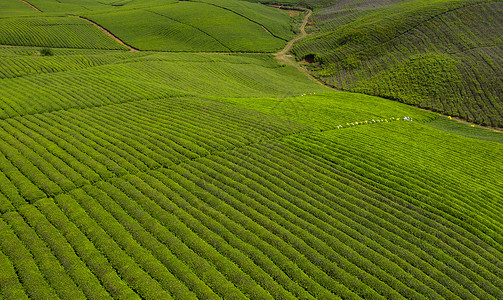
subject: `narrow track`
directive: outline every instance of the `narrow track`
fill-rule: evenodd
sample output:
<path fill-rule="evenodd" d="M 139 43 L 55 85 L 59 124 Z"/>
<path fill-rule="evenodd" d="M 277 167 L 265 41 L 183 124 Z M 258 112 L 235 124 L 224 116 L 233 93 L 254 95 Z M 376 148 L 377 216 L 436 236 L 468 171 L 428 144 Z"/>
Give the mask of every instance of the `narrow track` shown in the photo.
<path fill-rule="evenodd" d="M 28 2 L 24 0 L 19 0 L 22 2 L 28 5 L 35 10 L 39 12 L 43 12 L 42 11 L 33 5 Z"/>

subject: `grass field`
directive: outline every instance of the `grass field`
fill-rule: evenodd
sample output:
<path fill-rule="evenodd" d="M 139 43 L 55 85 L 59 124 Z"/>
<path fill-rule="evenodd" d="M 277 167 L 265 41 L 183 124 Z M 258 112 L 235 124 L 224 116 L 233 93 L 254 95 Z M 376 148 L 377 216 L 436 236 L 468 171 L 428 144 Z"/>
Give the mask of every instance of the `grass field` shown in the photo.
<path fill-rule="evenodd" d="M 308 78 L 294 66 L 280 65 L 271 53 L 206 53 L 200 50 L 165 52 L 146 51 L 132 52 L 116 43 L 120 49 L 99 49 L 95 38 L 80 47 L 69 38 L 71 46 L 51 47 L 50 55 L 41 55 L 43 46 L 0 46 L 0 299 L 360 299 L 503 299 L 503 134 L 466 124 L 395 101 L 364 94 L 332 90 Z M 140 16 L 150 10 L 176 15 L 167 8 L 172 5 L 234 9 L 252 24 L 258 36 L 267 31 L 248 19 L 258 20 L 252 10 L 264 18 L 271 9 L 246 2 L 224 1 L 163 4 L 159 1 L 55 1 L 30 1 L 43 11 L 35 19 L 70 18 L 56 15 L 85 6 L 112 25 L 115 16 Z M 123 31 L 137 42 L 151 38 L 136 31 Z M 271 32 L 280 37 L 282 28 L 292 28 L 288 19 Z M 181 45 L 205 48 L 194 41 L 175 38 Z M 151 26 L 161 28 L 165 22 L 150 17 Z M 245 38 L 254 39 L 256 35 L 245 35 L 236 45 L 246 45 Z M 28 21 L 28 16 L 2 19 Z M 39 32 L 41 40 L 50 41 L 44 32 Z M 152 36 L 152 45 L 164 43 Z M 21 16 L 25 12 L 9 4 Z"/>

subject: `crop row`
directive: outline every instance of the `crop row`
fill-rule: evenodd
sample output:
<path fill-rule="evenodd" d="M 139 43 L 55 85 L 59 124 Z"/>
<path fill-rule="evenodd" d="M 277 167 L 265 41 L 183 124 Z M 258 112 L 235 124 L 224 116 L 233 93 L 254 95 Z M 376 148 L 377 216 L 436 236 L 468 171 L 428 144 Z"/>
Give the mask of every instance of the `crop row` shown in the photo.
<path fill-rule="evenodd" d="M 260 25 L 227 9 L 205 3 L 185 2 L 155 7 L 155 9 L 142 9 L 89 15 L 90 18 L 106 28 L 129 44 L 142 50 L 183 51 L 217 51 L 226 52 L 230 51 L 249 52 L 273 52 L 284 46 L 285 40 L 273 36 Z M 289 26 L 288 18 L 281 18 L 273 19 L 268 22 L 274 24 L 279 23 L 278 28 L 285 25 Z M 126 17 L 130 22 L 118 22 Z"/>
<path fill-rule="evenodd" d="M 3 226 L 1 231 L 5 238 L 2 242 L 3 251 L 9 258 L 19 275 L 19 279 L 26 294 L 31 298 L 50 297 L 85 299 L 111 299 L 110 295 L 115 297 L 126 296 L 135 296 L 132 290 L 121 280 L 105 258 L 65 216 L 55 205 L 53 201 L 43 200 L 37 203 L 39 209 L 30 205 L 24 206 L 19 209 L 19 214 L 15 212 L 4 214 L 3 218 L 10 228 Z M 10 287 L 2 292 L 7 295 L 11 292 Z"/>
<path fill-rule="evenodd" d="M 2 4 L 2 9 L 0 12 L 0 17 L 11 17 L 18 14 L 26 16 L 27 15 L 34 15 L 38 13 L 39 13 L 29 6 L 24 3 L 20 1 L 7 1 Z"/>
<path fill-rule="evenodd" d="M 146 82 L 140 83 L 103 76 L 95 77 L 87 75 L 81 76 L 74 74 L 74 76 L 64 73 L 62 74 L 44 74 L 36 77 L 9 79 L 3 89 L 5 97 L 1 104 L 1 118 L 3 119 L 20 115 L 32 114 L 74 108 L 87 108 L 144 99 L 163 98 L 171 96 L 180 95 L 180 93 L 169 88 Z"/>
<path fill-rule="evenodd" d="M 485 125 L 501 126 L 501 81 L 498 75 L 498 62 L 501 56 L 501 13 L 502 6 L 500 2 L 482 3 L 449 3 L 421 6 L 422 1 L 415 1 L 403 5 L 408 7 L 404 12 L 394 11 L 402 4 L 367 11 L 355 10 L 355 16 L 364 13 L 364 17 L 350 21 L 335 29 L 323 22 L 325 17 L 320 16 L 320 36 L 307 39 L 294 48 L 296 55 L 300 57 L 313 53 L 321 62 L 321 67 L 315 70 L 315 75 L 328 83 L 342 89 L 377 95 L 453 115 Z M 368 23 L 384 12 L 404 14 L 395 18 L 383 18 L 378 25 L 368 27 Z M 408 9 L 428 10 L 415 16 L 409 15 Z M 344 23 L 343 19 L 333 16 L 335 21 Z M 381 29 L 376 31 L 373 27 Z"/>
<path fill-rule="evenodd" d="M 468 213 L 467 208 L 473 210 L 472 206 L 474 206 L 476 210 L 482 211 L 493 218 L 493 222 L 498 222 L 495 220 L 500 220 L 498 213 L 492 212 L 499 206 L 490 205 L 481 197 L 474 194 L 467 194 L 471 196 L 457 196 L 458 199 L 462 199 L 462 201 L 470 204 L 465 204 L 458 202 L 456 206 L 450 208 L 446 206 L 438 206 L 438 207 L 451 213 L 456 218 L 456 210 L 461 210 L 457 213 L 459 214 L 463 212 L 473 217 L 473 213 Z M 432 182 L 431 181 L 425 184 L 422 191 L 425 192 L 430 188 L 430 193 L 436 191 L 428 197 L 453 197 L 453 191 L 446 191 L 441 187 L 445 182 L 449 182 L 454 186 L 459 186 L 459 183 L 455 183 L 457 177 L 462 178 L 467 177 L 463 180 L 470 182 L 469 178 L 465 175 L 457 173 L 457 170 L 454 174 L 452 169 L 450 170 L 445 170 L 443 175 L 444 180 L 436 180 Z M 413 191 L 412 187 L 407 187 L 407 183 L 403 182 L 398 186 L 391 186 L 391 190 L 397 190 L 399 186 L 403 186 L 403 191 L 407 191 L 407 193 L 411 193 Z M 485 222 L 486 224 L 478 227 L 484 227 L 488 228 L 487 234 L 491 232 L 490 227 L 496 233 L 498 232 L 497 225 L 491 225 L 491 222 Z M 470 229 L 471 225 L 468 223 L 457 220 L 456 223 L 470 230 L 475 230 L 475 228 Z M 402 160 L 408 157 L 416 157 L 421 152 L 407 155 L 397 153 Z M 417 172 L 427 175 L 431 170 L 423 168 L 417 168 Z M 417 179 L 416 184 L 420 184 L 425 179 Z M 486 233 L 477 232 L 477 235 L 481 235 L 482 238 Z M 368 172 L 372 171 L 372 175 L 377 171 L 374 169 L 369 169 Z M 433 172 L 428 178 L 434 179 L 435 177 Z M 367 148 L 363 145 L 358 145 L 355 149 L 362 147 Z M 382 146 L 383 151 L 385 148 L 392 149 L 388 146 Z M 498 197 L 497 192 L 490 197 Z M 423 198 L 419 195 L 415 195 L 416 198 Z M 411 173 L 412 178 L 418 176 Z M 477 163 L 472 166 L 477 169 Z M 493 172 L 496 177 L 499 172 Z M 498 243 L 491 242 L 496 247 Z M 474 187 L 477 186 L 477 183 L 473 183 Z M 435 172 L 440 172 L 440 170 L 435 170 Z M 448 217 L 445 213 L 443 217 Z M 451 221 L 456 219 L 451 217 Z M 345 134 L 341 131 L 341 135 Z M 322 144 L 326 144 L 325 140 Z M 379 161 L 378 157 L 375 161 Z M 418 178 L 424 178 L 423 176 Z M 439 214 L 439 211 L 435 212 Z M 383 181 L 387 183 L 389 182 Z M 487 239 L 486 235 L 485 239 Z M 491 241 L 491 239 L 487 240 Z M 433 153 L 432 158 L 433 160 Z"/>
<path fill-rule="evenodd" d="M 398 297 L 421 298 L 502 298 L 503 276 L 501 199 L 503 191 L 496 181 L 501 177 L 501 147 L 492 143 L 478 145 L 470 140 L 459 139 L 413 122 L 384 123 L 311 134 L 298 134 L 275 141 L 256 143 L 237 142 L 233 147 L 174 165 L 138 170 L 135 174 L 121 173 L 118 177 L 83 185 L 49 199 L 33 201 L 34 205 L 19 205 L 16 212 L 3 213 L 0 224 L 0 263 L 8 270 L 2 274 L 13 288 L 1 293 L 51 297 L 72 294 L 93 298 L 129 296 L 175 298 L 179 299 L 231 297 L 270 298 Z M 200 109 L 196 115 L 183 114 L 188 135 L 193 122 L 205 128 L 221 118 L 226 119 L 234 133 L 240 126 L 232 127 L 232 120 L 251 121 L 243 110 L 242 115 L 228 114 L 226 106 L 204 105 L 191 101 L 144 107 L 136 103 L 135 123 L 124 119 L 134 132 L 141 132 L 143 110 L 150 109 L 149 118 L 163 124 L 162 114 L 169 112 L 170 123 L 178 121 L 180 110 Z M 109 137 L 129 136 L 125 130 L 115 132 L 104 120 L 117 120 L 125 111 L 115 111 L 115 115 L 101 108 L 89 122 L 96 125 L 95 135 L 107 128 Z M 425 143 L 418 145 L 409 138 L 412 133 L 418 136 Z M 20 133 L 23 129 L 19 126 L 18 141 L 27 142 L 28 138 Z M 476 152 L 473 157 L 466 158 L 466 146 Z M 143 151 L 148 158 L 148 141 L 138 139 L 146 147 Z M 86 128 L 87 124 L 80 119 L 74 127 Z M 475 177 L 482 177 L 484 181 L 465 184 Z M 441 158 L 453 165 L 441 165 L 436 161 Z M 44 139 L 42 129 L 37 140 L 43 145 Z M 75 114 L 66 118 L 76 122 Z M 462 161 L 463 169 L 456 168 Z"/>
<path fill-rule="evenodd" d="M 291 19 L 286 12 L 263 5 L 248 2 L 244 2 L 237 0 L 226 1 L 218 0 L 213 1 L 199 0 L 197 2 L 205 3 L 219 7 L 233 12 L 261 25 L 274 35 L 286 41 L 290 40 L 293 36 L 292 28 L 290 26 Z"/>
<path fill-rule="evenodd" d="M 231 165 L 236 153 L 224 156 L 217 164 L 211 162 L 213 157 L 192 162 L 188 165 L 184 164 L 165 174 L 179 182 L 198 198 L 209 202 L 211 207 L 220 207 L 218 200 L 223 200 L 229 203 L 217 210 L 229 216 L 231 206 L 235 209 L 234 221 L 245 225 L 239 216 L 244 214 L 283 240 L 287 244 L 275 242 L 274 247 L 283 247 L 280 252 L 291 255 L 299 250 L 306 257 L 315 261 L 325 262 L 321 265 L 315 265 L 303 270 L 309 274 L 318 268 L 322 268 L 325 273 L 334 275 L 329 271 L 332 259 L 344 268 L 338 272 L 350 272 L 336 278 L 347 287 L 360 294 L 373 293 L 372 288 L 389 298 L 394 292 L 372 280 L 372 274 L 381 274 L 377 276 L 402 294 L 413 295 L 413 289 L 430 296 L 440 292 L 445 296 L 462 293 L 467 298 L 470 294 L 480 297 L 490 293 L 498 297 L 501 283 L 493 273 L 498 274 L 498 267 L 492 266 L 491 263 L 501 264 L 501 257 L 482 252 L 483 259 L 475 252 L 456 243 L 450 236 L 461 237 L 448 230 L 440 240 L 432 233 L 437 229 L 435 223 L 423 218 L 424 225 L 408 217 L 406 213 L 398 214 L 404 220 L 397 223 L 408 231 L 396 231 L 388 220 L 387 225 L 377 223 L 407 240 L 409 244 L 401 242 L 406 250 L 415 249 L 419 258 L 413 259 L 427 275 L 422 277 L 432 276 L 440 283 L 434 284 L 435 292 L 412 279 L 407 282 L 408 288 L 384 274 L 400 274 L 397 265 L 401 265 L 406 271 L 412 267 L 406 265 L 409 260 L 401 261 L 395 258 L 395 266 L 382 258 L 378 260 L 375 255 L 365 264 L 365 259 L 360 258 L 361 254 L 371 256 L 372 252 L 364 251 L 365 247 L 360 249 L 359 255 L 351 255 L 351 249 L 359 249 L 356 242 L 351 243 L 351 239 L 342 239 L 343 235 L 336 235 L 341 240 L 330 242 L 337 230 L 329 229 L 334 220 L 328 216 L 324 217 L 319 212 L 331 211 L 322 206 L 318 212 L 303 202 L 308 198 L 289 188 L 292 184 L 280 187 L 280 182 L 266 183 L 268 178 L 275 179 L 268 174 L 278 167 L 268 170 L 261 166 L 255 169 L 253 165 L 244 164 L 242 170 L 236 166 L 223 168 L 218 164 Z M 485 267 L 478 267 L 469 259 L 459 262 L 441 254 L 438 248 L 447 248 L 450 254 L 457 257 L 455 249 L 462 248 L 465 254 Z M 318 274 L 319 284 L 340 294 L 346 292 Z M 349 274 L 359 274 L 359 279 L 369 283 L 371 289 L 353 284 Z M 309 218 L 309 213 L 301 213 L 300 207 L 311 211 L 315 217 Z M 406 222 L 410 222 L 418 229 L 417 233 L 405 233 L 414 228 Z M 335 254 L 331 248 L 324 248 L 324 242 L 339 250 Z M 477 244 L 465 240 L 464 242 L 479 251 Z M 297 209 L 285 200 L 291 201 L 295 199 L 304 199 L 296 201 Z M 379 267 L 372 266 L 369 261 L 380 261 Z M 341 246 L 340 241 L 353 247 L 345 249 Z M 379 198 L 373 190 L 367 197 Z M 251 156 L 251 153 L 245 153 L 238 161 Z M 255 159 L 263 158 L 265 155 L 258 152 Z M 306 174 L 296 180 L 304 180 L 310 176 Z M 246 227 L 258 234 L 258 228 Z M 278 156 L 277 161 L 289 161 Z M 262 223 L 269 218 L 274 223 Z M 367 276 L 363 277 L 362 269 L 368 272 Z M 425 237 L 428 242 L 418 238 L 413 236 Z M 326 226 L 319 219 L 327 219 Z M 390 211 L 388 217 L 398 213 Z M 293 246 L 295 250 L 289 250 L 288 244 Z M 311 264 L 304 262 L 304 269 Z M 434 253 L 434 258 L 430 257 L 427 253 Z M 346 259 L 340 258 L 342 252 Z M 408 199 L 405 194 L 400 197 Z M 315 252 L 309 249 L 314 246 Z M 253 172 L 259 173 L 253 177 Z M 423 215 L 419 212 L 416 217 Z M 191 198 L 184 195 L 184 199 Z M 316 225 L 309 225 L 310 221 Z M 323 242 L 316 242 L 317 238 Z M 427 267 L 428 263 L 434 267 Z M 441 271 L 444 275 L 437 274 Z M 456 282 L 451 280 L 456 277 Z M 275 240 L 267 240 L 271 243 Z M 382 252 L 387 253 L 376 246 Z M 282 210 L 279 205 L 284 206 Z M 299 261 L 291 257 L 295 261 Z"/>
<path fill-rule="evenodd" d="M 438 116 L 434 114 L 423 110 L 418 110 L 410 106 L 376 97 L 366 95 L 342 92 L 331 91 L 322 93 L 316 92 L 293 97 L 281 98 L 243 98 L 225 99 L 225 101 L 249 108 L 285 119 L 324 131 L 344 127 L 365 124 L 373 124 L 382 122 L 408 119 L 421 122 L 430 121 Z"/>
<path fill-rule="evenodd" d="M 138 49 L 145 50 L 180 51 L 217 51 L 224 52 L 231 51 L 216 38 L 202 32 L 196 28 L 173 19 L 159 14 L 154 11 L 140 10 L 117 12 L 90 16 L 91 19 L 101 24 L 118 36 L 124 41 Z M 131 21 L 124 24 L 119 23 L 125 18 Z M 149 23 L 144 21 L 149 19 Z"/>
<path fill-rule="evenodd" d="M 290 122 L 280 121 L 264 114 L 252 114 L 248 110 L 214 101 L 191 98 L 155 101 L 153 100 L 92 109 L 92 115 L 87 110 L 67 111 L 8 119 L 0 122 L 1 132 L 0 154 L 2 175 L 0 179 L 4 184 L 0 196 L 11 199 L 13 205 L 17 206 L 24 202 L 17 193 L 29 201 L 63 193 L 84 185 L 112 177 L 154 169 L 207 155 L 212 152 L 225 150 L 303 130 L 304 127 Z M 2 210 L 9 211 L 10 204 L 4 201 Z"/>
<path fill-rule="evenodd" d="M 498 211 L 497 206 L 493 207 L 481 197 L 476 194 L 471 194 L 470 198 L 466 199 L 467 196 L 457 197 L 460 199 L 464 199 L 465 202 L 470 204 L 464 204 L 465 208 L 472 208 L 475 206 L 477 210 L 481 210 L 489 216 L 501 220 L 500 215 L 494 211 Z M 459 183 L 454 184 L 456 179 L 466 180 L 468 181 L 468 185 L 474 188 L 480 184 L 479 182 L 471 182 L 467 176 L 454 168 L 446 168 L 443 173 L 443 177 L 454 185 L 459 185 Z M 467 156 L 467 152 L 454 152 L 453 158 L 452 159 L 454 167 L 462 161 L 465 165 L 478 170 L 481 167 L 478 161 L 471 161 L 466 159 L 461 159 L 462 155 Z M 434 182 L 430 182 L 425 186 L 436 190 L 441 189 L 441 184 L 442 180 L 438 180 Z M 497 178 L 498 174 L 497 169 L 486 169 L 487 176 Z M 428 155 L 433 159 L 437 154 L 439 155 L 447 150 L 439 148 L 435 154 L 432 153 Z M 408 157 L 413 157 L 418 154 L 413 153 L 408 156 L 404 156 L 402 160 L 406 162 Z M 435 170 L 436 172 L 440 172 L 440 168 L 422 170 L 422 172 L 431 172 L 431 170 Z M 485 159 L 493 159 L 498 166 L 498 158 L 491 156 Z M 461 148 L 463 144 L 458 142 L 456 145 Z M 403 131 L 395 131 L 399 134 L 404 134 Z M 436 197 L 441 196 L 439 192 Z M 478 151 L 488 151 L 482 149 Z M 482 204 L 483 207 L 477 206 Z M 433 134 L 431 138 L 435 138 Z M 487 183 L 483 183 L 484 187 Z M 446 191 L 451 193 L 453 191 Z M 452 144 L 455 141 L 451 141 Z"/>
<path fill-rule="evenodd" d="M 222 213 L 232 218 L 253 232 L 264 238 L 259 229 L 241 220 L 243 214 L 282 239 L 282 243 L 277 240 L 265 240 L 277 247 L 283 247 L 280 252 L 290 255 L 294 255 L 295 251 L 299 251 L 310 260 L 325 262 L 321 265 L 311 265 L 307 262 L 300 262 L 306 273 L 310 274 L 320 267 L 326 273 L 334 275 L 329 271 L 332 265 L 329 261 L 334 260 L 344 267 L 344 271 L 350 274 L 357 274 L 381 293 L 388 296 L 393 295 L 393 291 L 383 286 L 379 288 L 379 282 L 373 281 L 371 275 L 364 277 L 361 271 L 354 273 L 358 268 L 348 262 L 342 263 L 345 259 L 373 274 L 379 274 L 380 268 L 386 270 L 388 274 L 396 274 L 401 270 L 392 264 L 386 263 L 386 259 L 377 260 L 374 255 L 370 261 L 380 261 L 380 266 L 366 265 L 359 255 L 351 256 L 351 249 L 358 249 L 355 242 L 351 243 L 351 239 L 343 241 L 353 247 L 346 250 L 340 248 L 336 255 L 333 249 L 323 247 L 324 242 L 333 247 L 342 247 L 339 241 L 330 243 L 330 237 L 322 232 L 333 234 L 338 230 L 329 230 L 331 222 L 335 221 L 328 216 L 322 217 L 317 213 L 315 218 L 309 218 L 309 213 L 303 213 L 287 202 L 296 199 L 306 199 L 286 185 L 278 189 L 279 182 L 267 183 L 264 179 L 271 170 L 264 171 L 264 166 L 253 169 L 253 165 L 244 165 L 244 169 L 237 168 L 219 167 L 219 164 L 229 165 L 236 155 L 233 153 L 218 161 L 218 164 L 212 163 L 213 157 L 207 159 L 197 160 L 188 165 L 184 164 L 164 173 L 171 179 L 162 179 L 161 175 L 155 175 L 165 183 L 173 179 L 195 196 L 190 197 L 186 195 L 182 199 L 198 198 L 208 202 L 208 206 L 216 208 Z M 450 236 L 461 237 L 448 230 L 441 238 L 437 238 L 435 223 L 423 218 L 422 222 L 414 221 L 405 213 L 401 213 L 398 218 L 404 218 L 401 222 L 395 221 L 407 231 L 400 231 L 393 227 L 393 218 L 385 223 L 381 220 L 377 225 L 386 228 L 408 242 L 401 242 L 402 247 L 410 251 L 412 249 L 419 258 L 412 259 L 426 275 L 422 278 L 432 277 L 439 282 L 433 285 L 436 292 L 411 279 L 407 282 L 409 288 L 404 287 L 396 281 L 393 287 L 402 293 L 412 293 L 411 287 L 431 296 L 441 292 L 445 296 L 454 294 L 481 297 L 491 293 L 497 297 L 500 296 L 501 283 L 493 273 L 498 274 L 498 267 L 492 266 L 491 263 L 501 264 L 501 257 L 495 256 L 484 251 L 481 258 L 478 253 L 471 250 L 456 243 Z M 368 293 L 373 294 L 372 289 L 352 284 L 350 275 L 341 275 L 337 279 L 343 282 L 346 286 L 362 295 Z M 478 267 L 470 259 L 457 261 L 442 254 L 439 248 L 457 257 L 455 249 L 462 248 L 465 254 L 485 267 Z M 340 294 L 348 293 L 326 280 L 318 273 L 317 279 L 321 285 Z M 405 261 L 401 261 L 395 258 L 395 263 L 408 271 L 411 267 Z M 296 205 L 315 212 L 310 206 L 299 200 Z M 393 278 L 379 277 L 390 285 Z M 366 197 L 379 198 L 375 190 Z M 469 246 L 477 248 L 477 244 L 464 240 Z M 319 218 L 330 220 L 324 227 Z M 296 180 L 304 180 L 311 177 L 307 174 Z M 390 211 L 387 220 L 398 212 Z M 222 200 L 228 203 L 226 206 L 218 203 Z M 340 252 L 347 256 L 341 261 Z M 263 158 L 264 154 L 259 153 L 255 157 Z M 245 153 L 242 157 L 250 157 L 251 153 Z M 322 212 L 331 211 L 324 206 Z M 277 161 L 289 161 L 278 157 Z M 315 226 L 311 225 L 305 222 L 315 222 Z M 414 234 L 414 227 L 420 228 Z M 259 172 L 257 176 L 252 176 L 254 172 Z M 277 205 L 287 205 L 282 209 Z M 373 252 L 361 251 L 369 255 Z M 415 218 L 419 218 L 422 214 L 418 213 Z M 309 249 L 314 246 L 315 252 Z M 236 211 L 235 215 L 231 215 L 232 211 Z M 426 242 L 418 237 L 426 238 Z M 315 242 L 320 238 L 323 242 Z M 271 219 L 272 223 L 264 222 Z M 138 180 L 136 185 L 142 185 Z M 412 229 L 413 233 L 406 233 Z M 402 198 L 408 199 L 404 194 Z M 388 238 L 389 233 L 383 237 Z M 378 218 L 373 218 L 374 223 Z M 433 258 L 428 254 L 433 253 Z M 382 252 L 387 253 L 376 246 Z M 291 193 L 292 197 L 286 194 Z M 420 224 L 426 222 L 424 226 Z M 299 260 L 290 258 L 295 261 Z"/>
<path fill-rule="evenodd" d="M 255 189 L 253 190 L 257 190 L 257 186 L 252 187 Z M 268 199 L 272 199 L 269 195 Z M 226 159 L 229 159 L 227 156 Z M 286 187 L 282 187 L 285 188 L 286 190 Z M 247 166 L 248 168 L 250 167 L 248 166 Z M 221 169 L 220 172 L 222 172 Z M 228 173 L 229 172 L 225 173 L 228 174 Z M 262 179 L 261 183 L 263 181 Z M 278 200 L 275 198 L 274 198 L 274 199 Z M 294 199 L 296 198 L 291 198 Z M 276 202 L 271 202 L 274 203 Z M 215 176 L 214 174 L 213 176 Z M 255 180 L 257 180 L 256 178 Z"/>
<path fill-rule="evenodd" d="M 0 104 L 0 118 L 4 119 L 15 116 L 76 108 L 85 108 L 148 99 L 156 99 L 191 94 L 221 97 L 266 96 L 293 95 L 312 90 L 320 89 L 320 87 L 313 88 L 313 83 L 292 69 L 284 68 L 274 68 L 269 56 L 259 57 L 233 56 L 221 55 L 215 57 L 215 61 L 206 55 L 186 61 L 179 61 L 181 55 L 173 55 L 176 61 L 170 61 L 171 54 L 154 56 L 154 59 L 138 55 L 134 61 L 100 66 L 79 70 L 5 79 L 2 83 L 3 100 Z M 293 85 L 287 78 L 300 81 Z"/>
<path fill-rule="evenodd" d="M 92 24 L 74 17 L 25 17 L 23 18 L 4 18 L 0 19 L 0 45 L 34 46 L 64 48 L 103 49 L 127 49 Z"/>

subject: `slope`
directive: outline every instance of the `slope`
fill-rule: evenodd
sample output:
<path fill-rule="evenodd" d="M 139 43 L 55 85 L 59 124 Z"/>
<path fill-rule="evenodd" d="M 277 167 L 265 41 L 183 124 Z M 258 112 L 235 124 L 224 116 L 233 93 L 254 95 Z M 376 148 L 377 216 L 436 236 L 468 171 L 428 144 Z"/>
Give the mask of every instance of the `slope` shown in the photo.
<path fill-rule="evenodd" d="M 501 11 L 503 7 L 501 1 L 364 1 L 343 1 L 333 6 L 317 9 L 314 19 L 316 33 L 301 42 L 293 51 L 300 58 L 308 56 L 316 58 L 318 66 L 314 66 L 313 73 L 323 81 L 341 89 L 382 96 L 465 119 L 472 122 L 501 128 L 503 123 L 501 62 L 502 52 L 501 33 L 503 24 Z"/>
<path fill-rule="evenodd" d="M 5 65 L 12 66 L 15 62 L 24 65 L 23 72 L 28 74 L 24 76 L 11 76 L 16 78 L 1 79 L 3 96 L 0 105 L 0 119 L 22 115 L 74 108 L 85 108 L 148 99 L 160 99 L 172 96 L 190 95 L 240 97 L 258 97 L 290 96 L 319 91 L 323 87 L 315 85 L 292 67 L 281 67 L 276 64 L 273 57 L 269 55 L 236 55 L 161 53 L 145 55 L 141 53 L 127 53 L 103 51 L 92 55 L 78 56 L 73 55 L 61 61 L 74 61 L 73 65 L 68 64 L 58 72 L 53 58 L 13 56 L 8 57 L 12 62 Z M 30 68 L 35 68 L 39 73 L 33 74 Z M 83 60 L 86 64 L 74 63 Z M 47 68 L 51 68 L 51 72 L 46 72 Z"/>
<path fill-rule="evenodd" d="M 72 16 L 42 16 L 38 15 L 26 17 L 6 17 L 0 18 L 0 45 L 25 46 L 38 46 L 43 47 L 66 48 L 101 49 L 125 49 L 127 48 L 118 43 L 111 37 L 107 35 L 95 26 L 79 18 Z"/>
<path fill-rule="evenodd" d="M 212 298 L 216 297 L 259 298 L 411 297 L 416 298 L 455 297 L 500 298 L 502 294 L 501 269 L 503 262 L 501 204 L 503 193 L 501 179 L 501 144 L 477 141 L 441 132 L 410 121 L 378 122 L 323 131 L 237 106 L 195 97 L 141 101 L 84 110 L 72 110 L 26 116 L 2 121 L 2 185 L 1 248 L 5 267 L 2 274 L 9 278 L 9 284 L 1 288 L 2 294 L 21 293 L 32 297 L 76 295 L 88 297 L 114 297 Z M 314 112 L 309 119 L 317 120 Z"/>

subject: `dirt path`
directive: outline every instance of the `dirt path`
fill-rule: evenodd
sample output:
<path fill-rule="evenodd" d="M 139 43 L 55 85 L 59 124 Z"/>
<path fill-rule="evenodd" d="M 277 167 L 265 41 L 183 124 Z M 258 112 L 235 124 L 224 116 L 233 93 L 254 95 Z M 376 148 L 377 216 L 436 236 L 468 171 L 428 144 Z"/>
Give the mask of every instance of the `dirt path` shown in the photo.
<path fill-rule="evenodd" d="M 292 65 L 293 61 L 290 58 L 293 56 L 288 56 L 287 54 L 291 49 L 296 42 L 301 39 L 307 36 L 307 34 L 305 30 L 305 26 L 307 25 L 308 20 L 312 13 L 312 10 L 306 10 L 307 12 L 301 25 L 300 30 L 300 34 L 297 35 L 294 39 L 290 40 L 284 48 L 280 51 L 274 54 L 280 63 L 284 63 Z M 297 65 L 296 63 L 293 64 Z"/>
<path fill-rule="evenodd" d="M 138 52 L 139 50 L 129 45 L 124 42 L 107 30 L 101 26 L 91 20 L 81 16 L 76 15 L 72 15 L 70 16 L 74 16 L 84 20 L 92 24 L 97 27 L 105 33 L 111 37 L 119 43 L 127 47 L 132 52 Z"/>
<path fill-rule="evenodd" d="M 32 8 L 37 11 L 42 12 L 42 11 L 33 5 L 28 2 L 24 0 L 19 0 L 22 2 L 28 5 Z"/>

